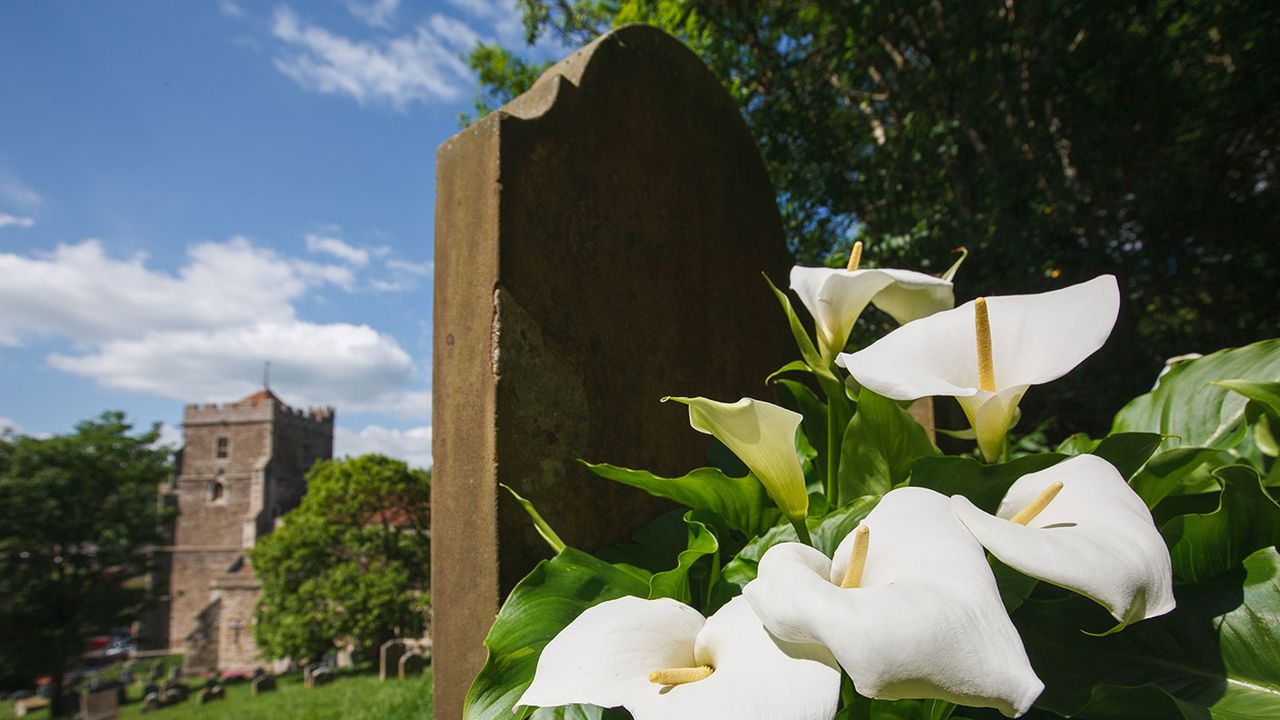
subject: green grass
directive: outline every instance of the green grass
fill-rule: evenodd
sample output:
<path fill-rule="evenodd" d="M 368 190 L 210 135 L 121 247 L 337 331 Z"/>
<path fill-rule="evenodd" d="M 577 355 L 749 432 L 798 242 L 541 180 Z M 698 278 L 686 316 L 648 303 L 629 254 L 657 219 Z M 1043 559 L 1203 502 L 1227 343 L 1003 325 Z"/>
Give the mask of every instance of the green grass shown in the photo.
<path fill-rule="evenodd" d="M 194 690 L 188 701 L 145 714 L 141 713 L 140 685 L 129 687 L 130 703 L 120 709 L 119 720 L 361 720 L 429 720 L 432 716 L 431 694 L 432 676 L 429 668 L 422 677 L 401 681 L 379 682 L 376 671 L 363 668 L 351 671 L 340 671 L 337 678 L 326 686 L 308 689 L 303 686 L 300 673 L 279 678 L 277 691 L 252 697 L 248 681 L 226 685 L 226 699 L 203 705 L 196 705 Z M 12 719 L 12 705 L 6 702 L 0 712 L 0 720 Z M 26 716 L 34 720 L 47 720 L 47 713 L 43 711 Z M 186 683 L 196 689 L 203 681 L 191 677 Z"/>

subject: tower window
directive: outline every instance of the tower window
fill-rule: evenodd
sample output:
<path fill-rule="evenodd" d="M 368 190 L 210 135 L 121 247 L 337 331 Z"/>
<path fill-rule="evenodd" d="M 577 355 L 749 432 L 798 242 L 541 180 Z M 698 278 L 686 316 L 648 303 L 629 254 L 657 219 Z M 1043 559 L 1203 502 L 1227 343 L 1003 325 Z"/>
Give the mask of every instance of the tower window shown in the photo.
<path fill-rule="evenodd" d="M 229 445 L 229 438 L 225 437 L 218 437 L 216 440 L 216 459 L 224 459 L 228 457 Z"/>
<path fill-rule="evenodd" d="M 211 502 L 219 501 L 224 497 L 225 489 L 224 483 L 220 479 L 212 482 L 210 486 L 209 498 Z"/>

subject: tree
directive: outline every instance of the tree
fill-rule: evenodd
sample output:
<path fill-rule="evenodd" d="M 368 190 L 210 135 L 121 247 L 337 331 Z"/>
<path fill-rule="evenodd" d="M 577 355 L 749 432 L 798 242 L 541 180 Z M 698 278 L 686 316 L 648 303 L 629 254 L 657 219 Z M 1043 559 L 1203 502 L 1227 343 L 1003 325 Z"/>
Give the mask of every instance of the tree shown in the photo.
<path fill-rule="evenodd" d="M 46 438 L 0 436 L 0 587 L 0 681 L 7 685 L 29 685 L 36 675 L 51 675 L 53 697 L 60 697 L 63 675 L 72 660 L 85 649 L 87 636 L 134 620 L 144 598 L 144 592 L 129 581 L 142 575 L 144 546 L 158 542 L 161 520 L 157 500 L 158 487 L 169 476 L 171 451 L 157 445 L 159 424 L 137 436 L 120 412 L 105 412 L 96 420 L 81 422 L 74 433 Z"/>
<path fill-rule="evenodd" d="M 520 0 L 530 43 L 546 33 L 573 47 L 624 21 L 650 21 L 674 33 L 699 53 L 740 104 L 775 186 L 790 245 L 800 262 L 842 264 L 854 239 L 864 240 L 871 264 L 937 271 L 949 265 L 951 248 L 966 246 L 973 252 L 957 279 L 961 297 L 1047 290 L 1109 272 L 1118 275 L 1126 300 L 1117 332 L 1100 356 L 1068 380 L 1054 401 L 1032 395 L 1024 409 L 1035 419 L 1059 416 L 1062 426 L 1099 432 L 1123 399 L 1148 388 L 1165 358 L 1193 351 L 1205 352 L 1280 334 L 1280 318 L 1269 305 L 1280 277 L 1275 248 L 1280 228 L 1280 85 L 1274 81 L 1274 58 L 1280 56 L 1280 5 L 1245 2 L 1093 2 L 1058 0 L 1030 4 L 902 1 L 809 3 L 696 0 Z M 483 80 L 482 103 L 491 107 L 526 89 L 532 74 L 513 49 L 481 44 L 468 58 Z"/>
<path fill-rule="evenodd" d="M 263 588 L 256 612 L 255 638 L 260 648 L 272 656 L 314 660 L 341 641 L 350 641 L 362 653 L 374 653 L 387 639 L 422 635 L 429 611 L 429 473 L 381 455 L 366 455 L 351 459 L 319 462 L 307 473 L 308 490 L 299 507 L 283 516 L 281 527 L 261 539 L 248 555 Z"/>

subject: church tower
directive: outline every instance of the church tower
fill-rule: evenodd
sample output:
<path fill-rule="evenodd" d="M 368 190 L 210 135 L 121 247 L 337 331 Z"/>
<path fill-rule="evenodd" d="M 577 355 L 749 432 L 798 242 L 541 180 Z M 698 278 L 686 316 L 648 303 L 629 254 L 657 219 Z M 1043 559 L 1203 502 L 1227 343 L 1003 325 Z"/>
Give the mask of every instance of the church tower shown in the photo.
<path fill-rule="evenodd" d="M 176 509 L 168 555 L 168 648 L 184 654 L 186 669 L 242 670 L 262 664 L 253 641 L 253 609 L 261 590 L 243 552 L 272 530 L 277 518 L 298 505 L 306 489 L 304 475 L 315 461 L 332 458 L 334 411 L 332 407 L 293 410 L 266 388 L 237 402 L 225 404 L 187 405 L 184 410 L 184 446 L 177 452 L 175 474 L 165 501 Z"/>

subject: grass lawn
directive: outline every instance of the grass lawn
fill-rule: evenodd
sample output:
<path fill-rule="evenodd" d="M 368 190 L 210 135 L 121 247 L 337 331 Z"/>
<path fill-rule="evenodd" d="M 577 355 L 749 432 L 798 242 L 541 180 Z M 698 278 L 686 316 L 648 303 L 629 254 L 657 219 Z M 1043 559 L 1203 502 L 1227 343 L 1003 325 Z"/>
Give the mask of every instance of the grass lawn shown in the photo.
<path fill-rule="evenodd" d="M 379 682 L 376 671 L 366 667 L 339 672 L 337 678 L 326 686 L 310 689 L 304 688 L 300 674 L 281 676 L 277 691 L 253 697 L 248 681 L 226 685 L 226 699 L 203 705 L 196 705 L 194 689 L 187 702 L 142 714 L 139 685 L 129 687 L 130 703 L 120 709 L 119 720 L 147 719 L 153 720 L 430 720 L 432 713 L 431 695 L 432 679 L 430 669 L 420 678 L 398 681 Z M 0 710 L 0 720 L 12 719 L 12 705 L 6 702 Z M 48 720 L 47 711 L 27 715 L 33 720 Z M 187 684 L 197 689 L 204 681 L 192 677 Z"/>

